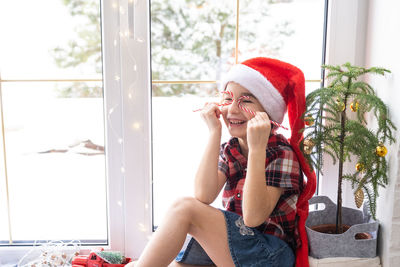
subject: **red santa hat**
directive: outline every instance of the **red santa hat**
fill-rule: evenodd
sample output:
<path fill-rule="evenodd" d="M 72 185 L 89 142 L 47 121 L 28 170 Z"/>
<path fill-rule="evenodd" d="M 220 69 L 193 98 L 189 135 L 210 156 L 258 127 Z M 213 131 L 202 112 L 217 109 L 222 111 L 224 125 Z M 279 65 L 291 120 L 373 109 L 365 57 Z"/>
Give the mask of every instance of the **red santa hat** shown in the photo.
<path fill-rule="evenodd" d="M 298 68 L 290 64 L 274 59 L 261 57 L 257 57 L 245 61 L 240 64 L 234 65 L 224 78 L 222 79 L 221 88 L 224 91 L 229 82 L 234 82 L 239 84 L 251 92 L 259 101 L 271 119 L 281 124 L 287 111 L 291 130 L 291 134 L 290 143 L 298 159 L 302 169 L 307 178 L 307 182 L 297 201 L 298 228 L 302 244 L 296 251 L 296 266 L 309 266 L 308 259 L 308 244 L 305 226 L 305 222 L 308 215 L 308 201 L 315 192 L 316 184 L 316 178 L 315 173 L 310 167 L 308 163 L 300 149 L 300 142 L 303 138 L 302 131 L 304 124 L 303 116 L 306 107 L 305 100 L 305 80 L 303 72 Z"/>

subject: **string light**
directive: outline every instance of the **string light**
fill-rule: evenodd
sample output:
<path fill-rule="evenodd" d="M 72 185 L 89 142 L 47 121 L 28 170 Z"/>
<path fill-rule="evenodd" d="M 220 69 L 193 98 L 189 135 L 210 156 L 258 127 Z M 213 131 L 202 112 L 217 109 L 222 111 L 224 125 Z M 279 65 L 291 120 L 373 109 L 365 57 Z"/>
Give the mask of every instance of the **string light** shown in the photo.
<path fill-rule="evenodd" d="M 147 232 L 147 229 L 143 223 L 139 223 L 138 226 L 139 231 L 143 232 Z"/>
<path fill-rule="evenodd" d="M 134 130 L 136 130 L 140 129 L 140 123 L 139 122 L 135 122 L 135 124 L 134 122 L 132 126 Z"/>
<path fill-rule="evenodd" d="M 33 248 L 20 259 L 17 266 L 21 267 L 44 266 L 67 266 L 74 256 L 79 255 L 81 245 L 80 241 L 74 240 L 70 242 L 65 243 L 60 240 L 55 241 L 51 241 L 47 243 L 43 244 L 37 243 L 37 241 L 34 242 Z"/>
<path fill-rule="evenodd" d="M 124 4 L 128 3 L 128 5 L 118 5 L 114 3 L 112 5 L 114 9 L 118 14 L 120 19 L 118 28 L 115 33 L 113 44 L 114 49 L 117 56 L 113 57 L 114 65 L 119 67 L 118 71 L 114 74 L 115 85 L 115 89 L 119 90 L 121 99 L 113 106 L 109 109 L 107 119 L 110 130 L 120 145 L 124 144 L 124 138 L 121 132 L 120 125 L 115 125 L 118 127 L 114 127 L 115 118 L 110 116 L 117 116 L 117 121 L 119 121 L 118 117 L 122 115 L 122 102 L 125 105 L 127 99 L 129 103 L 126 106 L 133 105 L 134 95 L 137 88 L 138 74 L 138 66 L 136 63 L 136 55 L 134 55 L 132 49 L 122 49 L 125 47 L 132 47 L 132 42 L 142 43 L 146 42 L 144 38 L 135 36 L 131 39 L 133 30 L 129 28 L 127 18 L 129 15 L 128 8 L 130 8 L 132 3 L 136 6 L 137 0 L 129 0 Z M 122 64 L 120 56 L 122 51 L 127 54 L 130 65 L 128 80 L 126 80 L 124 75 L 124 83 L 121 83 L 122 73 L 121 74 Z M 125 167 L 125 153 L 122 153 L 121 165 L 120 169 L 123 181 L 125 184 L 125 175 L 126 171 Z M 142 128 L 142 121 L 135 121 L 131 123 L 130 131 L 136 132 Z M 147 224 L 139 223 L 138 226 L 138 230 L 142 232 L 148 232 Z M 125 197 L 123 194 L 123 198 L 117 201 L 117 205 L 121 207 L 125 206 Z M 149 203 L 145 203 L 145 209 L 149 211 Z M 124 55 L 125 59 L 126 61 L 126 55 Z M 123 97 L 127 97 L 124 100 Z M 117 128 L 120 131 L 116 131 Z M 124 148 L 122 145 L 122 151 Z M 125 210 L 123 210 L 123 211 L 125 215 Z"/>
<path fill-rule="evenodd" d="M 119 11 L 121 15 L 124 15 L 125 13 L 125 9 L 121 6 L 120 5 Z"/>

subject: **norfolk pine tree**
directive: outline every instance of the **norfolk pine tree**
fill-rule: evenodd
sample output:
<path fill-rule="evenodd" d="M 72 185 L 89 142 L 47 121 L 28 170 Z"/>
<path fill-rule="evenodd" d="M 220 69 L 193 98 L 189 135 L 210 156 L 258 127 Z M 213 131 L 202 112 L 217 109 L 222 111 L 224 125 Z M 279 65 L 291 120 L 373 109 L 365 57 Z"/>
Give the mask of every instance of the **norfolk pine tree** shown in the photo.
<path fill-rule="evenodd" d="M 376 201 L 378 194 L 378 186 L 384 187 L 388 184 L 387 169 L 387 163 L 385 157 L 387 150 L 384 143 L 394 143 L 393 132 L 397 129 L 389 119 L 388 108 L 376 94 L 373 88 L 367 83 L 359 79 L 366 74 L 376 74 L 383 75 L 391 71 L 378 67 L 366 68 L 358 67 L 347 63 L 340 66 L 325 65 L 322 67 L 329 71 L 327 77 L 330 82 L 328 86 L 318 89 L 307 95 L 306 102 L 307 107 L 304 117 L 305 125 L 305 137 L 302 143 L 303 151 L 311 166 L 322 172 L 323 162 L 322 152 L 330 155 L 335 165 L 338 161 L 338 177 L 336 224 L 336 233 L 343 233 L 342 222 L 342 180 L 346 179 L 351 181 L 355 194 L 356 207 L 361 207 L 365 194 L 368 198 L 369 209 L 373 218 L 376 219 Z M 367 128 L 366 114 L 371 114 L 377 123 L 375 131 Z M 342 164 L 347 161 L 354 163 L 354 172 L 344 173 Z M 356 112 L 355 116 L 349 115 Z"/>

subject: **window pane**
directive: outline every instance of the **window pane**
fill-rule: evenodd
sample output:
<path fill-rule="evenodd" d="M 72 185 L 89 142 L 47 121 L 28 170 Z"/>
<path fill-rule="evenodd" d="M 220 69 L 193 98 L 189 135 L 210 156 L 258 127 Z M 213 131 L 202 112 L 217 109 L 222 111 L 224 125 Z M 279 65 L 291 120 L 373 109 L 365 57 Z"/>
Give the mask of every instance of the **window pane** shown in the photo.
<path fill-rule="evenodd" d="M 192 111 L 202 108 L 206 102 L 220 101 L 218 97 L 199 97 L 187 95 L 180 97 L 153 97 L 152 103 L 153 131 L 153 176 L 154 224 L 158 225 L 167 209 L 177 197 L 193 195 L 193 187 L 194 177 L 207 141 L 208 132 L 208 128 L 201 118 L 199 112 Z M 163 90 L 169 90 L 170 85 L 163 85 Z M 222 139 L 225 140 L 228 136 L 224 130 Z M 197 90 L 202 90 L 203 85 L 196 85 Z M 215 203 L 219 205 L 220 201 Z"/>
<path fill-rule="evenodd" d="M 1 70 L 6 152 L 12 238 L 14 243 L 23 243 L 38 240 L 69 240 L 74 239 L 91 242 L 107 242 L 107 217 L 104 145 L 103 89 L 101 70 L 100 1 L 56 1 L 52 0 L 34 1 L 0 1 L 0 31 L 3 37 L 0 43 L 0 66 Z M 0 240 L 7 245 L 9 240 L 7 216 L 3 196 L 0 205 Z M 1 164 L 1 193 L 5 192 L 5 173 Z M 95 79 L 95 82 L 78 82 L 79 79 L 90 80 Z M 47 80 L 45 81 L 28 82 L 22 80 Z M 76 81 L 72 82 L 59 81 L 64 79 Z"/>
<path fill-rule="evenodd" d="M 151 0 L 151 16 L 152 70 L 153 80 L 214 80 L 218 79 L 225 66 L 228 62 L 233 63 L 234 56 L 235 41 L 236 1 L 226 0 L 213 1 L 181 0 Z"/>
<path fill-rule="evenodd" d="M 255 56 L 264 56 L 277 58 L 295 65 L 303 71 L 307 79 L 320 79 L 321 73 L 323 34 L 325 1 L 321 0 L 276 0 L 272 1 L 241 1 L 239 29 L 239 62 Z M 257 34 L 255 35 L 250 34 L 251 29 L 255 30 Z M 260 14 L 256 17 L 254 14 Z"/>

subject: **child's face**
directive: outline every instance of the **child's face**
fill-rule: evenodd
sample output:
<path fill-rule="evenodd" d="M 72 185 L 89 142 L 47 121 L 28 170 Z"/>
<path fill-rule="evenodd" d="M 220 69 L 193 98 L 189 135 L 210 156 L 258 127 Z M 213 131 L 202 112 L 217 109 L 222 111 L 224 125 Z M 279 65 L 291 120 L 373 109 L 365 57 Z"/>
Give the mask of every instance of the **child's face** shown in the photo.
<path fill-rule="evenodd" d="M 221 108 L 222 116 L 231 136 L 237 137 L 246 140 L 247 134 L 247 122 L 254 117 L 251 113 L 247 112 L 240 108 L 237 100 L 242 96 L 249 96 L 249 98 L 245 98 L 241 100 L 241 105 L 250 110 L 254 112 L 259 112 L 257 111 L 265 112 L 260 102 L 244 87 L 234 82 L 229 82 L 225 90 L 233 93 L 233 97 L 235 101 L 231 104 Z M 227 94 L 223 94 L 222 99 L 222 103 L 232 101 L 231 95 Z"/>

